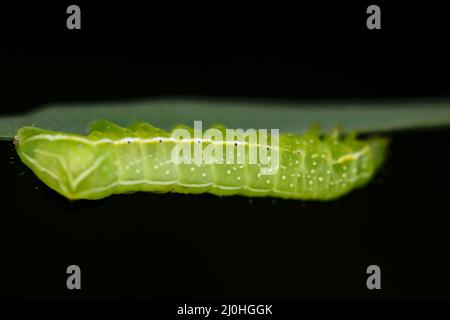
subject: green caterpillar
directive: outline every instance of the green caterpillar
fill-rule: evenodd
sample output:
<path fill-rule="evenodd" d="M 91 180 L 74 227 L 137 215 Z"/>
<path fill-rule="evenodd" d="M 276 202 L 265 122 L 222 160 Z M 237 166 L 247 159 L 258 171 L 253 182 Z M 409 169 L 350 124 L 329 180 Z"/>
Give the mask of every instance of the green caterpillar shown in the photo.
<path fill-rule="evenodd" d="M 386 139 L 377 137 L 358 139 L 352 134 L 342 137 L 336 132 L 321 136 L 315 128 L 301 135 L 291 134 L 280 134 L 278 146 L 274 147 L 253 142 L 222 139 L 195 139 L 175 140 L 172 134 L 143 122 L 137 122 L 128 128 L 124 128 L 105 120 L 99 120 L 92 124 L 88 135 L 55 132 L 33 127 L 20 128 L 15 141 L 17 151 L 22 161 L 48 186 L 69 199 L 99 199 L 115 194 L 143 191 L 163 193 L 167 192 L 190 193 L 211 193 L 217 195 L 269 196 L 282 198 L 312 200 L 328 200 L 335 199 L 369 182 L 384 161 L 388 143 Z M 204 152 L 211 144 L 220 149 L 227 146 L 236 152 L 234 161 L 239 154 L 239 150 L 249 151 L 253 146 L 258 151 L 269 150 L 272 156 L 277 154 L 279 158 L 278 169 L 272 174 L 262 174 L 261 158 L 251 164 L 247 157 L 244 163 L 177 163 L 172 158 L 174 148 L 181 144 L 193 151 L 197 143 Z M 218 125 L 219 132 L 224 132 L 225 128 Z M 273 135 L 268 135 L 268 141 L 274 140 Z M 182 127 L 186 130 L 192 133 L 192 128 Z M 239 149 L 243 144 L 245 149 Z"/>

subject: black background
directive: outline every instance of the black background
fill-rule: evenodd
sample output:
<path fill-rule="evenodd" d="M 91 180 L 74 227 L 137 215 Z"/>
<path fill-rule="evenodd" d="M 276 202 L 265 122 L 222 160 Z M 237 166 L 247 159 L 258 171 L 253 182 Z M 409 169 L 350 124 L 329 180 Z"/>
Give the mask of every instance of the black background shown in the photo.
<path fill-rule="evenodd" d="M 1 142 L 2 207 L 0 218 L 1 275 L 0 298 L 145 298 L 162 299 L 215 298 L 232 299 L 449 298 L 448 209 L 449 154 L 447 150 L 450 132 L 446 129 L 391 133 L 392 146 L 387 164 L 374 183 L 335 202 L 321 203 L 231 197 L 139 194 L 114 196 L 103 200 L 69 202 L 48 189 L 18 160 L 11 142 Z M 22 112 L 47 102 L 109 100 L 161 96 L 242 97 L 306 101 L 355 99 L 388 101 L 405 98 L 450 96 L 448 76 L 448 28 L 445 8 L 433 4 L 393 3 L 375 2 L 382 10 L 382 30 L 366 29 L 366 8 L 373 2 L 296 4 L 279 1 L 217 2 L 171 1 L 152 4 L 72 2 L 81 6 L 82 30 L 66 30 L 66 8 L 71 3 L 62 1 L 58 3 L 19 3 L 1 6 L 1 110 L 4 114 Z M 77 263 L 82 269 L 82 291 L 66 290 L 66 266 Z M 382 291 L 368 291 L 365 285 L 367 265 L 378 264 L 382 271 Z"/>

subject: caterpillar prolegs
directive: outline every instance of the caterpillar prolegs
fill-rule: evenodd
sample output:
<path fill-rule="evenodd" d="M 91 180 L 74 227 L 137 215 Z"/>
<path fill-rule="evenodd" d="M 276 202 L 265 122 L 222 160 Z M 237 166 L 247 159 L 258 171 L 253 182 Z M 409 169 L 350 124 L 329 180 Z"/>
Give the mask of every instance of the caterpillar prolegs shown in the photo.
<path fill-rule="evenodd" d="M 92 124 L 88 135 L 55 132 L 33 127 L 20 128 L 16 137 L 16 149 L 22 161 L 47 185 L 69 199 L 100 199 L 113 194 L 128 193 L 138 191 L 192 193 L 211 193 L 217 195 L 267 196 L 295 199 L 316 200 L 328 200 L 337 198 L 369 182 L 384 160 L 387 148 L 387 140 L 379 137 L 360 139 L 351 134 L 345 136 L 335 133 L 321 135 L 315 128 L 304 134 L 281 133 L 276 146 L 249 139 L 231 140 L 225 134 L 225 128 L 221 126 L 213 127 L 224 134 L 223 138 L 211 138 L 176 139 L 172 132 L 167 132 L 144 122 L 137 122 L 126 129 L 105 120 L 99 120 Z M 195 148 L 205 151 L 214 147 L 216 157 L 223 149 L 223 158 L 229 152 L 234 151 L 231 161 L 191 163 L 181 162 L 173 160 L 174 148 L 193 153 Z M 255 163 L 248 160 L 252 147 L 258 156 L 267 148 L 269 157 L 278 155 L 278 165 L 272 174 L 262 173 L 262 158 L 258 157 Z M 248 153 L 243 162 L 236 162 L 241 150 Z M 189 133 L 194 133 L 192 128 L 181 126 L 173 130 L 182 129 Z M 267 141 L 274 141 L 274 137 L 268 134 Z M 183 158 L 187 152 L 179 152 Z"/>

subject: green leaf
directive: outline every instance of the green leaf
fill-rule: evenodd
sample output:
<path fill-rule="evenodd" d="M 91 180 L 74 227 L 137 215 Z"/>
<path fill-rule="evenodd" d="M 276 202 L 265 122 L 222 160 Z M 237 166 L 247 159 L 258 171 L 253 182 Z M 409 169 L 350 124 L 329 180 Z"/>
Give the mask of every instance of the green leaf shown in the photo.
<path fill-rule="evenodd" d="M 168 130 L 179 124 L 193 125 L 193 120 L 203 120 L 203 128 L 219 123 L 231 128 L 278 128 L 282 132 L 304 132 L 313 124 L 319 124 L 325 132 L 339 125 L 346 131 L 355 130 L 362 133 L 379 132 L 405 129 L 450 126 L 450 100 L 424 100 L 389 102 L 377 102 L 317 103 L 307 102 L 290 103 L 273 101 L 267 102 L 242 100 L 238 101 L 228 100 L 172 99 L 153 99 L 151 100 L 102 103 L 64 104 L 54 104 L 37 109 L 32 112 L 19 115 L 0 117 L 0 139 L 12 139 L 21 126 L 34 126 L 52 130 L 86 134 L 89 123 L 99 119 L 106 119 L 126 126 L 137 120 L 144 120 L 155 126 Z"/>

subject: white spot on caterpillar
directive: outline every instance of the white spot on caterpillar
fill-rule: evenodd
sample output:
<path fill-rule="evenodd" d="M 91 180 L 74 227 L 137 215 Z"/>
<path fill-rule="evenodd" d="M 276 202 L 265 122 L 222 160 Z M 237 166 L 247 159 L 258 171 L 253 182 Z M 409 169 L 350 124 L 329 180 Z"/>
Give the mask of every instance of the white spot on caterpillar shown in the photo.
<path fill-rule="evenodd" d="M 230 175 L 232 173 L 230 172 L 232 171 L 228 170 L 226 171 L 227 175 Z"/>
<path fill-rule="evenodd" d="M 202 174 L 202 177 L 206 177 L 206 173 L 204 171 Z"/>
<path fill-rule="evenodd" d="M 292 183 L 288 186 L 291 188 L 295 187 L 294 186 L 294 184 Z"/>
<path fill-rule="evenodd" d="M 139 174 L 140 173 L 140 169 L 136 169 L 136 173 Z"/>
<path fill-rule="evenodd" d="M 167 169 L 165 172 L 166 175 L 169 175 L 170 173 L 169 169 L 168 171 Z"/>
<path fill-rule="evenodd" d="M 240 181 L 241 179 L 240 175 L 239 177 L 238 175 L 237 180 Z"/>
<path fill-rule="evenodd" d="M 271 181 L 268 179 L 267 181 L 266 179 L 266 184 L 270 184 Z"/>
<path fill-rule="evenodd" d="M 154 165 L 154 169 L 158 169 L 158 165 Z"/>
<path fill-rule="evenodd" d="M 192 172 L 196 171 L 195 170 L 195 167 L 191 167 L 190 170 Z"/>
<path fill-rule="evenodd" d="M 282 177 L 282 180 L 286 180 L 286 176 L 284 174 Z"/>

